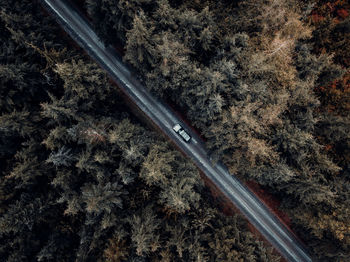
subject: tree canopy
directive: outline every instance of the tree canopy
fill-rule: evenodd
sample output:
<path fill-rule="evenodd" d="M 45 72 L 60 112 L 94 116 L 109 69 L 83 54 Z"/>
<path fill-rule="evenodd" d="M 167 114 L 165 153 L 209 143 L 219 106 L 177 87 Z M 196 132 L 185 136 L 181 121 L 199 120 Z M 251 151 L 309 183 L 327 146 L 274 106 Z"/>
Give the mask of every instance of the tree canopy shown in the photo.
<path fill-rule="evenodd" d="M 73 47 L 69 39 L 49 16 L 43 13 L 39 4 L 34 1 L 0 0 L 0 76 L 0 253 L 2 261 L 215 261 L 227 258 L 227 261 L 279 261 L 280 257 L 273 253 L 272 249 L 254 237 L 242 215 L 226 217 L 204 187 L 196 168 L 168 143 L 129 112 L 116 88 L 101 69 L 85 55 Z M 92 1 L 88 3 L 88 10 L 100 7 Z M 143 4 L 151 5 L 151 1 L 143 1 Z"/>

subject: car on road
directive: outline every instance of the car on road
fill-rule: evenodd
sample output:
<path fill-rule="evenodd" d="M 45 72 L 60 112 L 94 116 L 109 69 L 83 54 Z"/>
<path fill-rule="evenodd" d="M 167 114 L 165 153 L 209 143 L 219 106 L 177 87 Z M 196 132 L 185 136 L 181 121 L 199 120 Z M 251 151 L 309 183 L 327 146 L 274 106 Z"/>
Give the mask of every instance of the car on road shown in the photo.
<path fill-rule="evenodd" d="M 173 126 L 173 130 L 180 135 L 185 142 L 189 142 L 191 138 L 191 136 L 184 130 L 180 124 L 177 124 Z"/>

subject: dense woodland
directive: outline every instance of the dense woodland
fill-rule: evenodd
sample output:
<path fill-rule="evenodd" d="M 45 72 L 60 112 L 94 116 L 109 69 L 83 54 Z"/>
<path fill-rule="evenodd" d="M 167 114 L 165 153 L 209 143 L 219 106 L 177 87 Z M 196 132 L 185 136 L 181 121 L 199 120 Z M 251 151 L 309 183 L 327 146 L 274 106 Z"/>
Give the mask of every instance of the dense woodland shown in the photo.
<path fill-rule="evenodd" d="M 241 215 L 224 216 L 205 188 L 196 168 L 174 148 L 132 114 L 103 71 L 81 51 L 36 2 L 28 0 L 0 0 L 0 258 L 6 261 L 281 261 L 279 257 L 253 235 Z M 281 209 L 289 215 L 293 227 L 320 261 L 349 261 L 350 253 L 350 44 L 349 4 L 345 1 L 215 0 L 176 1 L 172 0 L 76 0 L 77 4 L 87 12 L 100 36 L 106 43 L 123 46 L 125 50 L 124 60 L 135 68 L 146 86 L 156 95 L 171 102 L 201 133 L 214 159 L 223 160 L 234 174 L 247 181 L 255 181 L 281 201 Z"/>
<path fill-rule="evenodd" d="M 195 1 L 175 0 L 119 0 L 86 0 L 84 6 L 101 38 L 111 44 L 121 44 L 125 49 L 124 59 L 138 71 L 146 86 L 155 94 L 176 105 L 203 136 L 214 158 L 223 160 L 234 174 L 247 181 L 254 180 L 282 201 L 281 207 L 290 217 L 293 227 L 317 256 L 324 261 L 349 261 L 350 253 L 350 97 L 350 75 L 349 71 L 350 55 L 350 34 L 349 3 L 345 1 L 247 0 L 199 0 Z"/>
<path fill-rule="evenodd" d="M 205 188 L 196 168 L 158 134 L 151 130 L 130 113 L 116 87 L 112 85 L 103 71 L 80 50 L 36 2 L 28 0 L 0 0 L 0 224 L 0 261 L 138 261 L 266 261 L 280 261 L 280 257 L 251 233 L 245 220 L 241 215 L 224 216 Z"/>

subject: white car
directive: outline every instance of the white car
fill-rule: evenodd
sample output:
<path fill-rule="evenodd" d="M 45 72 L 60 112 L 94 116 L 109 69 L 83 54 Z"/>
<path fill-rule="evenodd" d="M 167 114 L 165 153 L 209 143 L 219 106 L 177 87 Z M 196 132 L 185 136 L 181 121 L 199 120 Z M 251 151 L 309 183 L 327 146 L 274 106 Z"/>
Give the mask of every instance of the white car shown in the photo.
<path fill-rule="evenodd" d="M 177 125 L 173 126 L 173 130 L 180 135 L 185 142 L 189 142 L 191 138 L 191 136 L 182 128 L 180 124 L 175 124 Z"/>

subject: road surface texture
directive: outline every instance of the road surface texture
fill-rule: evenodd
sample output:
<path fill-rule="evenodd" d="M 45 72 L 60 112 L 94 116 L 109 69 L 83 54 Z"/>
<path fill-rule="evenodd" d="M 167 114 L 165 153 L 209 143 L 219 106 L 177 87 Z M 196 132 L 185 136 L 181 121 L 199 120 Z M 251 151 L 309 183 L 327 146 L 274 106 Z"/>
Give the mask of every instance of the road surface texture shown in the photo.
<path fill-rule="evenodd" d="M 229 172 L 223 164 L 219 163 L 213 164 L 206 150 L 203 142 L 169 107 L 149 93 L 136 78 L 132 70 L 123 64 L 122 60 L 116 53 L 114 48 L 110 47 L 106 47 L 96 34 L 87 20 L 72 6 L 68 2 L 61 0 L 41 0 L 49 12 L 55 16 L 57 20 L 76 42 L 87 51 L 88 54 L 104 68 L 108 72 L 110 76 L 129 97 L 153 122 L 173 142 L 195 163 L 198 167 L 247 218 L 274 247 L 289 261 L 297 262 L 312 261 L 312 259 L 303 246 L 298 240 L 269 210 L 251 191 Z M 178 123 L 192 136 L 191 140 L 187 143 L 176 133 L 173 130 L 173 126 Z"/>

